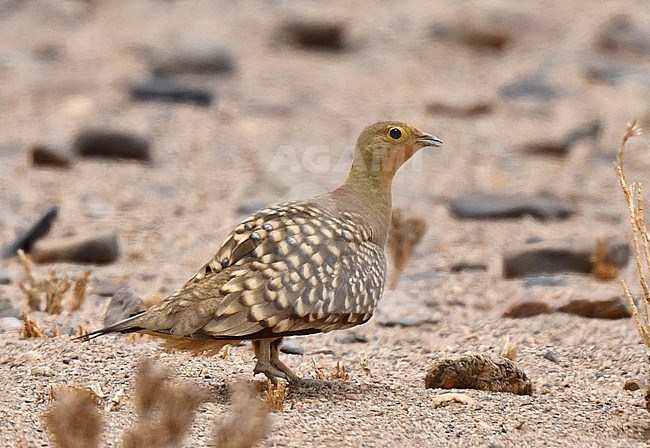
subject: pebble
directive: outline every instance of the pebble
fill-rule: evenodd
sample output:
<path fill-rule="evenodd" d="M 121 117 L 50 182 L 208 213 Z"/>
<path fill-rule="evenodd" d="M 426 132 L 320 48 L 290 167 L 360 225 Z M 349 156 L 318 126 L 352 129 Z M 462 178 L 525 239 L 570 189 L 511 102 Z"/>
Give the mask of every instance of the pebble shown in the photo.
<path fill-rule="evenodd" d="M 589 318 L 612 319 L 630 318 L 632 314 L 625 299 L 619 296 L 615 296 L 608 299 L 576 298 L 571 300 L 567 303 L 559 307 L 558 311 L 570 314 L 573 314 Z"/>
<path fill-rule="evenodd" d="M 488 114 L 494 111 L 494 106 L 491 102 L 477 100 L 476 101 L 464 102 L 454 102 L 444 101 L 430 102 L 426 107 L 428 113 L 440 116 L 446 116 L 454 118 L 471 118 Z"/>
<path fill-rule="evenodd" d="M 286 354 L 299 355 L 304 355 L 305 352 L 303 347 L 298 344 L 293 343 L 285 341 L 284 341 L 281 346 L 281 352 Z"/>
<path fill-rule="evenodd" d="M 539 219 L 545 220 L 565 218 L 573 214 L 573 209 L 563 201 L 557 198 L 548 195 L 506 194 L 477 192 L 451 199 L 449 203 L 451 212 L 457 217 L 462 218 L 487 219 L 503 219 L 514 218 L 529 215 Z"/>
<path fill-rule="evenodd" d="M 455 23 L 450 26 L 442 23 L 433 25 L 431 29 L 431 35 L 435 38 L 441 40 L 452 41 L 474 48 L 500 51 L 505 49 L 512 41 L 512 35 L 508 29 L 497 24 L 481 23 L 471 23 L 462 22 Z"/>
<path fill-rule="evenodd" d="M 326 50 L 335 51 L 344 49 L 346 46 L 346 34 L 345 27 L 340 23 L 330 21 L 314 20 L 292 20 L 283 24 L 281 28 L 281 32 L 289 43 L 302 48 L 320 50 Z"/>
<path fill-rule="evenodd" d="M 434 325 L 439 323 L 439 319 L 427 318 L 415 318 L 404 317 L 400 318 L 387 318 L 376 321 L 378 325 L 389 328 L 396 327 L 416 327 L 424 325 Z"/>
<path fill-rule="evenodd" d="M 117 232 L 108 232 L 100 234 L 87 236 L 77 236 L 57 238 L 42 240 L 36 243 L 32 249 L 31 254 L 34 260 L 39 263 L 61 261 L 103 264 L 115 261 L 119 255 L 119 248 Z"/>
<path fill-rule="evenodd" d="M 545 302 L 538 300 L 530 299 L 532 300 L 517 301 L 509 306 L 503 314 L 503 317 L 512 318 L 522 318 L 531 317 L 543 314 L 549 314 L 551 310 L 550 306 Z"/>
<path fill-rule="evenodd" d="M 7 285 L 11 283 L 11 277 L 8 271 L 3 269 L 4 270 L 0 270 L 0 285 Z"/>
<path fill-rule="evenodd" d="M 196 104 L 202 106 L 208 106 L 212 104 L 214 97 L 213 93 L 206 89 L 201 87 L 188 85 L 181 82 L 163 78 L 153 78 L 129 86 L 129 93 L 134 100 L 147 101 L 180 102 Z"/>
<path fill-rule="evenodd" d="M 459 262 L 451 265 L 450 271 L 453 273 L 456 273 L 468 271 L 487 271 L 488 267 L 487 265 L 482 263 L 463 262 Z"/>
<path fill-rule="evenodd" d="M 503 86 L 499 90 L 500 95 L 507 99 L 518 99 L 525 98 L 541 100 L 550 100 L 555 99 L 561 96 L 561 90 L 557 87 L 551 84 L 539 77 L 535 76 L 535 77 L 524 78 Z"/>
<path fill-rule="evenodd" d="M 549 139 L 528 143 L 522 146 L 522 150 L 530 154 L 558 156 L 565 156 L 569 154 L 572 147 L 581 140 L 589 138 L 595 138 L 599 136 L 602 126 L 600 120 L 593 120 L 593 121 L 577 126 L 569 131 L 562 137 L 555 139 Z"/>
<path fill-rule="evenodd" d="M 109 326 L 119 321 L 132 316 L 147 309 L 142 300 L 135 292 L 133 288 L 129 285 L 126 285 L 117 290 L 110 301 L 104 317 L 104 325 Z"/>
<path fill-rule="evenodd" d="M 215 42 L 212 42 L 202 37 L 195 39 L 185 41 L 164 53 L 159 53 L 154 55 L 151 65 L 151 70 L 155 75 L 159 76 L 183 74 L 229 74 L 235 71 L 236 66 L 234 57 L 229 49 Z"/>
<path fill-rule="evenodd" d="M 20 311 L 14 308 L 10 300 L 6 298 L 2 298 L 0 301 L 0 318 L 10 317 L 19 318 L 21 315 Z"/>
<path fill-rule="evenodd" d="M 469 396 L 465 394 L 459 393 L 442 393 L 444 394 L 435 395 L 431 400 L 431 405 L 435 408 L 443 407 L 454 403 L 467 405 L 468 404 L 474 404 L 475 400 Z"/>
<path fill-rule="evenodd" d="M 33 376 L 54 376 L 54 373 L 52 368 L 47 366 L 35 366 L 30 369 L 30 374 Z"/>
<path fill-rule="evenodd" d="M 425 388 L 458 389 L 475 389 L 496 392 L 508 392 L 521 395 L 532 395 L 533 389 L 532 383 L 523 370 L 507 358 L 500 357 L 496 358 L 485 354 L 476 354 L 451 357 L 436 360 L 432 362 L 432 366 L 425 378 Z"/>
<path fill-rule="evenodd" d="M 365 334 L 354 332 L 349 332 L 338 340 L 339 342 L 343 344 L 362 343 L 367 343 L 368 339 L 365 335 Z"/>
<path fill-rule="evenodd" d="M 635 24 L 629 15 L 618 15 L 608 19 L 601 27 L 595 38 L 596 45 L 601 51 L 609 53 L 626 53 L 633 55 L 645 56 L 650 54 L 650 30 L 646 27 L 640 27 Z"/>
<path fill-rule="evenodd" d="M 97 279 L 92 285 L 91 289 L 92 293 L 98 295 L 98 296 L 109 297 L 113 296 L 115 293 L 121 286 L 120 284 L 109 281 L 110 280 Z"/>
<path fill-rule="evenodd" d="M 74 141 L 74 146 L 76 150 L 80 155 L 90 157 L 122 158 L 146 161 L 151 160 L 150 145 L 149 138 L 143 135 L 124 131 L 117 131 L 105 129 L 85 129 L 78 133 Z"/>
<path fill-rule="evenodd" d="M 557 277 L 549 276 L 542 276 L 525 277 L 524 281 L 524 285 L 526 288 L 537 287 L 557 287 L 566 286 L 568 282 L 566 279 Z"/>
<path fill-rule="evenodd" d="M 624 385 L 624 390 L 633 391 L 640 390 L 643 386 L 642 382 L 641 382 L 637 380 L 627 380 Z"/>
<path fill-rule="evenodd" d="M 556 354 L 553 352 L 549 350 L 543 354 L 543 358 L 551 362 L 558 364 L 560 362 L 559 361 Z"/>
<path fill-rule="evenodd" d="M 36 241 L 48 234 L 55 219 L 58 217 L 58 206 L 53 206 L 43 215 L 32 226 L 22 233 L 9 245 L 2 250 L 2 258 L 6 259 L 11 257 L 20 249 L 22 249 L 28 253 Z"/>
<path fill-rule="evenodd" d="M 650 86 L 650 71 L 644 69 L 635 65 L 618 63 L 604 62 L 595 62 L 589 64 L 584 71 L 586 77 L 592 80 L 598 81 L 610 84 L 618 84 L 630 81 L 638 81 Z"/>
<path fill-rule="evenodd" d="M 32 165 L 37 166 L 46 166 L 60 168 L 69 168 L 72 164 L 72 156 L 69 151 L 54 145 L 46 143 L 35 143 L 30 149 Z"/>
<path fill-rule="evenodd" d="M 23 327 L 23 321 L 15 317 L 0 317 L 0 333 L 7 332 L 13 332 L 22 331 Z"/>
<path fill-rule="evenodd" d="M 593 270 L 597 244 L 594 240 L 573 238 L 528 244 L 506 250 L 503 255 L 503 275 L 507 278 L 520 277 L 569 272 L 574 272 L 590 274 Z M 608 265 L 621 268 L 627 264 L 630 253 L 630 247 L 626 241 L 613 237 L 606 240 L 606 250 L 604 258 Z"/>

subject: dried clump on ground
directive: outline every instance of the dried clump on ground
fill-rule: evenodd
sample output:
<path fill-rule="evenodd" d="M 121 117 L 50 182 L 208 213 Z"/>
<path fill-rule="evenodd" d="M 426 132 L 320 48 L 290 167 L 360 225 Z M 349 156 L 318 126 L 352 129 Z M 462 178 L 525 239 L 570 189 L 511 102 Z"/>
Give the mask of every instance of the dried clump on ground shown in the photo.
<path fill-rule="evenodd" d="M 251 448 L 258 444 L 265 436 L 269 428 L 269 420 L 267 406 L 257 397 L 253 388 L 245 383 L 236 383 L 233 388 L 232 404 L 227 412 L 221 419 L 217 420 L 214 429 L 212 446 L 219 448 Z M 271 390 L 271 382 L 267 391 Z"/>
<path fill-rule="evenodd" d="M 60 448 L 93 448 L 98 447 L 101 438 L 102 420 L 98 407 L 91 392 L 80 388 L 67 388 L 57 392 L 54 405 L 45 415 L 46 425 L 51 434 L 56 446 Z"/>
<path fill-rule="evenodd" d="M 508 392 L 521 395 L 532 395 L 533 389 L 532 383 L 523 370 L 507 358 L 496 358 L 483 354 L 475 354 L 443 359 L 432 362 L 432 367 L 425 377 L 425 388 L 458 389 L 475 389 L 496 392 Z"/>
<path fill-rule="evenodd" d="M 627 201 L 633 236 L 633 242 L 639 279 L 643 297 L 640 299 L 640 312 L 624 280 L 621 280 L 625 295 L 632 310 L 638 331 L 644 343 L 650 348 L 650 291 L 647 281 L 646 272 L 650 271 L 650 240 L 644 219 L 642 183 L 628 184 L 625 176 L 624 165 L 624 150 L 626 142 L 630 138 L 641 135 L 641 129 L 636 123 L 636 118 L 628 125 L 620 145 L 618 160 L 614 165 L 617 174 Z M 650 389 L 646 389 L 646 408 L 650 413 Z"/>
<path fill-rule="evenodd" d="M 205 394 L 196 387 L 190 384 L 171 384 L 169 378 L 169 372 L 158 368 L 150 361 L 146 361 L 141 364 L 136 384 L 135 401 L 138 420 L 137 425 L 126 434 L 123 444 L 123 448 L 138 448 L 173 447 L 180 446 L 190 427 L 198 406 L 204 402 L 206 398 Z"/>
<path fill-rule="evenodd" d="M 51 314 L 60 314 L 63 310 L 63 305 L 66 294 L 73 284 L 72 279 L 58 277 L 55 271 L 51 271 L 48 277 L 44 279 L 37 280 L 33 273 L 33 263 L 22 250 L 18 250 L 18 254 L 25 273 L 19 284 L 20 289 L 25 293 L 28 307 L 33 310 L 41 310 L 43 302 L 45 302 L 45 311 Z M 69 307 L 71 311 L 79 310 L 85 298 L 85 293 L 91 271 L 87 270 L 79 276 L 74 283 L 73 294 Z"/>
<path fill-rule="evenodd" d="M 415 217 L 411 218 L 405 218 L 401 210 L 395 210 L 392 216 L 391 225 L 387 247 L 393 262 L 394 270 L 389 285 L 390 289 L 396 289 L 400 276 L 412 254 L 414 249 L 426 233 L 427 227 L 426 223 L 423 219 Z"/>

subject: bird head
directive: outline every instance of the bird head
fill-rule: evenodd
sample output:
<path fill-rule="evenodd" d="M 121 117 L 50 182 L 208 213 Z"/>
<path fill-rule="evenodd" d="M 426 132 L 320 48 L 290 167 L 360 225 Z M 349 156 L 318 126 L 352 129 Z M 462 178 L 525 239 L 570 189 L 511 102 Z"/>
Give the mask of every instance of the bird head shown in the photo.
<path fill-rule="evenodd" d="M 380 121 L 365 128 L 360 135 L 357 142 L 352 170 L 365 171 L 365 175 L 391 181 L 398 169 L 419 150 L 424 147 L 438 147 L 443 143 L 440 139 L 430 134 L 422 132 L 408 124 L 396 121 Z"/>

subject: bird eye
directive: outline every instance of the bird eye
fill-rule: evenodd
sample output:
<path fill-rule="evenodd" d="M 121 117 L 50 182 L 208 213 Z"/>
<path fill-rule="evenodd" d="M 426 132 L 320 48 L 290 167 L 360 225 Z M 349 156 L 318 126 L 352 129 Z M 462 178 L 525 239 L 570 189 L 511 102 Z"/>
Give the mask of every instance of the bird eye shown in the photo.
<path fill-rule="evenodd" d="M 403 141 L 406 136 L 406 133 L 402 128 L 398 127 L 391 127 L 388 132 L 388 135 L 389 139 L 395 142 L 399 142 Z"/>

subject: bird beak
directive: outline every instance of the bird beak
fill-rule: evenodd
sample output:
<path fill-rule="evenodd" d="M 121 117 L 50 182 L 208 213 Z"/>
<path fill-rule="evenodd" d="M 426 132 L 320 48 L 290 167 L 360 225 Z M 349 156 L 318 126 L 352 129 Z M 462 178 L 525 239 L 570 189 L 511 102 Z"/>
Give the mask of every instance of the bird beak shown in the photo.
<path fill-rule="evenodd" d="M 438 147 L 442 145 L 443 143 L 441 139 L 430 134 L 424 133 L 419 137 L 417 141 L 425 147 L 429 146 Z"/>

